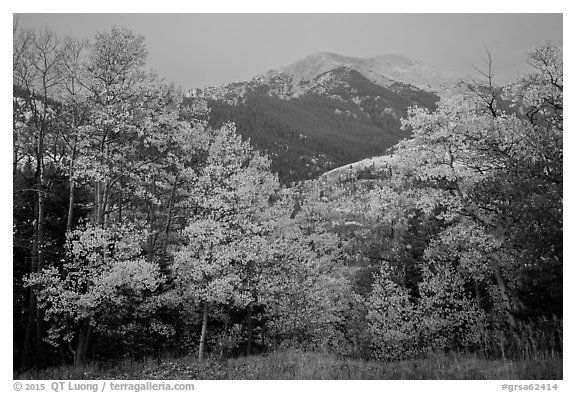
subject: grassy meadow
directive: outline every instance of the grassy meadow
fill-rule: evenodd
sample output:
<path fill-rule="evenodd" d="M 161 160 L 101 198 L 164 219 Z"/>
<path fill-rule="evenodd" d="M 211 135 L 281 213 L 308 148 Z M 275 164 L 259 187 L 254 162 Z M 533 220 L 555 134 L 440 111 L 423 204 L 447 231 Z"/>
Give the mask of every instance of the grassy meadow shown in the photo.
<path fill-rule="evenodd" d="M 478 379 L 496 380 L 501 379 L 563 379 L 561 355 L 548 354 L 527 359 L 489 359 L 467 353 L 432 354 L 420 359 L 391 362 L 378 362 L 339 357 L 328 353 L 308 352 L 297 350 L 283 350 L 260 355 L 219 360 L 209 359 L 201 363 L 193 356 L 177 357 L 168 357 L 161 359 L 146 359 L 141 361 L 127 360 L 119 361 L 114 364 L 109 362 L 101 364 L 94 362 L 81 367 L 66 366 L 41 370 L 30 370 L 19 375 L 15 375 L 15 379 L 115 379 L 136 380 L 140 379 L 179 380 L 238 380 L 242 379 L 265 380 L 332 380 L 336 379 L 353 380 Z"/>

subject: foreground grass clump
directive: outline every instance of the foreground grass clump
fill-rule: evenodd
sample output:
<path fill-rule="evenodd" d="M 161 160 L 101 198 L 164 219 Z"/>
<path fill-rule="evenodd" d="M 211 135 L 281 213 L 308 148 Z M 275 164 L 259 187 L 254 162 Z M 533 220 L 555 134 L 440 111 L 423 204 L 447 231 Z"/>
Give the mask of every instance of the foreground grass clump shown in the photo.
<path fill-rule="evenodd" d="M 148 360 L 139 362 L 126 360 L 115 364 L 90 364 L 80 368 L 64 367 L 28 372 L 15 376 L 16 379 L 193 379 L 201 380 L 216 379 L 226 380 L 243 379 L 278 379 L 282 380 L 331 379 L 350 379 L 355 380 L 378 379 L 384 380 L 391 379 L 562 379 L 562 357 L 544 357 L 527 360 L 490 360 L 478 357 L 472 354 L 435 354 L 423 359 L 392 362 L 376 362 L 337 357 L 331 354 L 293 350 L 287 350 L 262 355 L 223 360 L 210 360 L 200 363 L 194 357 L 168 358 L 157 360 Z"/>

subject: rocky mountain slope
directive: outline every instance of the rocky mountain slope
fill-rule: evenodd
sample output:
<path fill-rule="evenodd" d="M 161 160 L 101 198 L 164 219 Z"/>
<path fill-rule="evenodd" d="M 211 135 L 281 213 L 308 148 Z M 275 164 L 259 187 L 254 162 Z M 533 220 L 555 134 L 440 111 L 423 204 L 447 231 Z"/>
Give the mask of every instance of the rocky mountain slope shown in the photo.
<path fill-rule="evenodd" d="M 270 71 L 263 76 L 261 80 L 272 79 L 281 75 L 287 75 L 291 77 L 291 90 L 294 95 L 305 93 L 310 87 L 310 83 L 318 76 L 326 72 L 342 66 L 346 66 L 358 72 L 373 83 L 383 87 L 389 87 L 397 83 L 409 84 L 420 89 L 431 92 L 441 96 L 453 93 L 459 82 L 458 76 L 452 73 L 400 55 L 384 55 L 367 58 L 348 57 L 328 52 L 319 52 L 281 69 Z"/>

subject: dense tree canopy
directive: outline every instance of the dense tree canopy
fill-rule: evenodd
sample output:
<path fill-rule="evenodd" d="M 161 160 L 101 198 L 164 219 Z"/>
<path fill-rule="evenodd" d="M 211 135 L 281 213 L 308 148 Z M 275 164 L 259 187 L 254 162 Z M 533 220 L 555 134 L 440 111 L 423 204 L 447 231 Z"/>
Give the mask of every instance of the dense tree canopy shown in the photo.
<path fill-rule="evenodd" d="M 403 126 L 413 131 L 413 137 L 398 143 L 387 162 L 389 181 L 373 191 L 375 213 L 402 232 L 410 229 L 410 215 L 433 216 L 440 221 L 425 250 L 420 263 L 422 277 L 414 303 L 406 303 L 406 295 L 390 289 L 391 283 L 376 282 L 374 290 L 380 292 L 379 298 L 399 299 L 412 314 L 411 321 L 424 317 L 427 308 L 434 320 L 433 329 L 456 328 L 474 335 L 471 344 L 479 345 L 490 326 L 518 327 L 518 320 L 562 314 L 562 69 L 559 49 L 548 43 L 529 54 L 535 70 L 505 90 L 502 103 L 488 97 L 499 94 L 491 89 L 491 80 L 484 86 L 477 86 L 471 95 L 441 101 L 436 112 L 414 107 Z M 454 339 L 459 336 L 449 330 L 435 332 L 445 339 Z M 424 331 L 412 332 L 411 340 L 427 339 Z M 381 280 L 388 280 L 389 273 L 380 273 Z M 478 323 L 488 323 L 488 327 L 478 330 Z M 444 342 L 442 347 L 451 347 L 455 344 Z M 443 310 L 444 316 L 438 314 L 440 304 Z"/>

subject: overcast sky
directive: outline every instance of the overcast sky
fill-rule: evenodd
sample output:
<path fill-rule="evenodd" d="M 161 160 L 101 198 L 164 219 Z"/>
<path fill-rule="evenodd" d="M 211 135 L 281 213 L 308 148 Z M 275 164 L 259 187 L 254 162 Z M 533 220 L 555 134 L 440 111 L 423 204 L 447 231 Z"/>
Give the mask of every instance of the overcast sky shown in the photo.
<path fill-rule="evenodd" d="M 267 70 L 287 65 L 318 51 L 326 51 L 354 57 L 366 57 L 384 54 L 401 54 L 465 75 L 474 75 L 473 65 L 482 67 L 486 47 L 492 54 L 494 74 L 500 83 L 510 81 L 521 71 L 526 69 L 526 52 L 546 40 L 562 41 L 563 21 L 562 14 L 18 14 L 19 27 L 49 28 L 58 34 L 92 39 L 96 32 L 109 30 L 113 26 L 124 27 L 144 36 L 149 53 L 148 65 L 166 79 L 185 89 L 248 79 Z"/>

